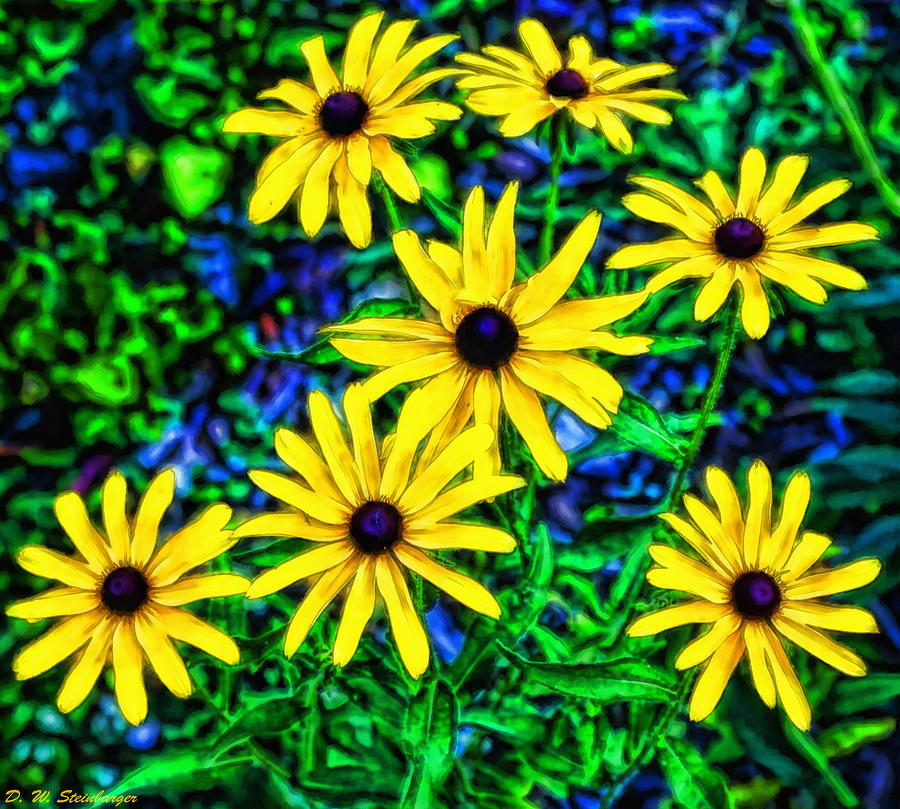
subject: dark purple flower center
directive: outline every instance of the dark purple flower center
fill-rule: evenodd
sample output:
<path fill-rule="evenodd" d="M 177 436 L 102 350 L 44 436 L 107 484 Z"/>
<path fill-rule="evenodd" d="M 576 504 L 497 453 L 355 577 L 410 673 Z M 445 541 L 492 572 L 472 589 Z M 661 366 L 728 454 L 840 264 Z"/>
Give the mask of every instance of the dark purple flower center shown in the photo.
<path fill-rule="evenodd" d="M 756 254 L 763 247 L 764 237 L 762 230 L 755 223 L 745 218 L 740 217 L 730 220 L 718 227 L 715 232 L 715 241 L 718 251 L 725 256 L 732 258 L 748 258 Z"/>
<path fill-rule="evenodd" d="M 350 524 L 350 534 L 359 549 L 366 553 L 378 553 L 388 550 L 400 537 L 401 517 L 395 506 L 379 501 L 370 501 L 359 507 L 353 514 Z"/>
<path fill-rule="evenodd" d="M 734 583 L 732 589 L 732 601 L 737 611 L 745 618 L 758 619 L 768 618 L 776 611 L 781 602 L 781 593 L 779 587 L 772 577 L 765 573 L 759 572 L 748 572 L 741 575 Z"/>
<path fill-rule="evenodd" d="M 577 99 L 586 95 L 588 90 L 588 85 L 584 78 L 579 72 L 568 69 L 562 69 L 556 73 L 547 81 L 546 86 L 547 91 L 553 96 Z"/>
<path fill-rule="evenodd" d="M 321 126 L 329 134 L 335 136 L 342 136 L 349 135 L 360 129 L 368 112 L 368 106 L 359 94 L 352 92 L 338 92 L 327 97 L 320 110 L 319 115 Z"/>
<path fill-rule="evenodd" d="M 101 599 L 104 605 L 111 610 L 122 612 L 134 612 L 146 600 L 148 589 L 147 583 L 141 572 L 131 566 L 125 566 L 114 570 L 106 576 L 101 589 Z"/>
<path fill-rule="evenodd" d="M 496 370 L 510 359 L 518 345 L 518 330 L 510 318 L 504 313 L 492 307 L 484 306 L 469 312 L 457 326 L 455 337 L 457 350 L 466 362 L 480 368 Z"/>

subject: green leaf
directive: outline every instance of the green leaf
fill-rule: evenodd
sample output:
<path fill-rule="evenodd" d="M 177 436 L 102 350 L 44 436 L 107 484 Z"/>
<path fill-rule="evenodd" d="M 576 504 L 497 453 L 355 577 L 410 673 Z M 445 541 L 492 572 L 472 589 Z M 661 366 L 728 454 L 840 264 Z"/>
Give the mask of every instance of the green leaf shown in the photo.
<path fill-rule="evenodd" d="M 886 716 L 873 719 L 852 720 L 835 725 L 823 731 L 820 735 L 818 741 L 823 753 L 830 759 L 849 755 L 865 745 L 885 739 L 893 733 L 898 721 L 893 717 Z"/>
<path fill-rule="evenodd" d="M 825 782 L 841 804 L 849 809 L 859 806 L 859 800 L 837 770 L 831 766 L 824 752 L 815 741 L 807 734 L 797 729 L 792 723 L 785 719 L 783 723 L 785 735 L 788 741 L 822 776 Z"/>
<path fill-rule="evenodd" d="M 850 715 L 868 710 L 881 708 L 887 705 L 890 700 L 900 696 L 900 674 L 883 672 L 875 672 L 863 678 L 839 681 L 835 687 L 834 698 L 831 702 L 831 708 L 837 715 Z"/>
<path fill-rule="evenodd" d="M 160 159 L 167 198 L 181 215 L 189 219 L 197 216 L 220 198 L 225 188 L 225 180 L 231 168 L 231 157 L 215 148 L 196 145 L 183 136 L 176 136 L 165 141 L 160 148 Z"/>
<path fill-rule="evenodd" d="M 672 336 L 665 335 L 661 336 L 652 336 L 653 341 L 650 348 L 650 354 L 656 355 L 672 353 L 672 352 L 696 348 L 708 345 L 708 340 L 698 335 L 682 335 Z"/>
<path fill-rule="evenodd" d="M 711 769 L 699 752 L 689 743 L 682 739 L 664 737 L 659 741 L 658 756 L 661 767 L 676 803 L 688 809 L 727 809 L 734 806 L 733 800 L 721 774 L 715 770 Z"/>
<path fill-rule="evenodd" d="M 671 433 L 657 410 L 644 398 L 627 390 L 623 396 L 618 412 L 613 418 L 609 431 L 617 435 L 638 450 L 652 454 L 662 459 L 673 463 L 682 459 L 686 450 L 687 442 Z"/>
<path fill-rule="evenodd" d="M 301 702 L 295 694 L 279 693 L 244 709 L 223 732 L 212 746 L 218 756 L 249 739 L 265 736 L 279 736 L 290 731 L 307 720 L 297 708 Z"/>
<path fill-rule="evenodd" d="M 538 526 L 536 535 L 530 569 L 526 580 L 539 588 L 546 587 L 551 581 L 554 568 L 554 547 L 546 524 L 542 523 Z"/>
<path fill-rule="evenodd" d="M 115 788 L 117 795 L 149 790 L 155 794 L 164 789 L 179 791 L 205 789 L 218 785 L 236 782 L 246 773 L 248 766 L 252 766 L 253 757 L 245 756 L 224 760 L 210 756 L 201 749 L 178 750 L 165 752 L 152 758 L 125 775 Z"/>
<path fill-rule="evenodd" d="M 453 240 L 458 241 L 461 237 L 462 227 L 460 219 L 460 211 L 437 196 L 427 188 L 422 188 L 422 201 L 429 210 L 435 217 L 440 225 L 442 226 L 452 234 Z"/>
<path fill-rule="evenodd" d="M 564 664 L 529 661 L 498 642 L 498 646 L 506 657 L 525 671 L 528 682 L 556 693 L 608 703 L 635 701 L 668 702 L 675 696 L 675 687 L 671 677 L 650 664 L 636 658 L 624 657 L 593 664 Z"/>

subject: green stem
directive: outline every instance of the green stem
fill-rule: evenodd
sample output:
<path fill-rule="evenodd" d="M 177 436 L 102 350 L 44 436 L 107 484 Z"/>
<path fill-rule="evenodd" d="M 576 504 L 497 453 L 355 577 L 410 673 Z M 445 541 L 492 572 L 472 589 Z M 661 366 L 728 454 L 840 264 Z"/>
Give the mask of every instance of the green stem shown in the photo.
<path fill-rule="evenodd" d="M 392 233 L 403 229 L 403 225 L 396 204 L 392 195 L 386 184 L 380 176 L 373 174 L 372 181 L 382 198 L 386 209 Z"/>
<path fill-rule="evenodd" d="M 787 0 L 788 12 L 797 34 L 798 39 L 816 77 L 829 101 L 839 117 L 849 139 L 851 147 L 875 186 L 888 209 L 896 216 L 900 216 L 900 192 L 890 181 L 878 160 L 872 143 L 861 120 L 856 102 L 847 94 L 834 70 L 825 57 L 815 30 L 809 17 L 805 0 Z"/>
<path fill-rule="evenodd" d="M 730 305 L 723 334 L 723 341 L 717 359 L 713 377 L 705 393 L 700 417 L 693 432 L 690 445 L 680 464 L 673 483 L 665 502 L 665 509 L 669 510 L 677 501 L 681 494 L 687 474 L 693 463 L 705 437 L 709 418 L 719 398 L 722 386 L 737 339 L 740 328 L 739 314 L 740 298 L 736 293 Z"/>
<path fill-rule="evenodd" d="M 554 230 L 559 199 L 559 183 L 564 147 L 566 120 L 563 114 L 559 113 L 552 119 L 550 140 L 551 158 L 548 194 L 544 210 L 544 223 L 540 238 L 540 254 L 541 266 L 545 265 L 553 254 L 554 238 Z"/>

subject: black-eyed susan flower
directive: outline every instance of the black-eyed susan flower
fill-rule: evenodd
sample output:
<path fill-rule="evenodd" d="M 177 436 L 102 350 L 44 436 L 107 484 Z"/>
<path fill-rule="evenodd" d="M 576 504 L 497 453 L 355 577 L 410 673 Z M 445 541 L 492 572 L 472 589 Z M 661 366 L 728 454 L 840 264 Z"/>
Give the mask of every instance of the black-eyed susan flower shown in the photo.
<path fill-rule="evenodd" d="M 627 154 L 633 150 L 633 140 L 621 117 L 623 113 L 649 123 L 669 125 L 673 118 L 668 112 L 649 103 L 665 99 L 685 99 L 685 95 L 677 90 L 634 88 L 638 83 L 675 72 L 673 67 L 663 63 L 648 63 L 629 67 L 606 58 L 596 58 L 591 45 L 583 35 L 570 38 L 568 58 L 564 60 L 545 27 L 538 20 L 526 19 L 517 28 L 526 53 L 491 44 L 482 48 L 484 55 L 465 53 L 456 55 L 456 60 L 468 68 L 468 73 L 457 82 L 460 89 L 471 91 L 465 100 L 466 105 L 477 113 L 488 116 L 501 116 L 500 133 L 507 137 L 522 136 L 547 118 L 565 109 L 577 123 L 588 128 L 599 127 L 605 138 L 618 150 Z"/>
<path fill-rule="evenodd" d="M 643 190 L 624 196 L 622 204 L 637 216 L 678 229 L 682 236 L 622 247 L 607 260 L 608 268 L 629 268 L 666 262 L 670 265 L 649 279 L 646 290 L 653 293 L 676 281 L 693 277 L 706 279 L 695 301 L 694 318 L 705 321 L 723 306 L 734 284 L 740 285 L 743 293 L 741 321 L 749 337 L 758 339 L 767 332 L 771 318 L 763 284 L 779 284 L 812 303 L 823 304 L 828 296 L 820 282 L 856 291 L 867 287 L 863 276 L 850 267 L 806 254 L 809 248 L 838 245 L 878 238 L 876 228 L 856 221 L 821 225 L 804 225 L 802 220 L 848 190 L 851 181 L 839 178 L 820 185 L 790 205 L 808 165 L 807 155 L 789 155 L 779 162 L 769 185 L 764 188 L 767 170 L 765 158 L 759 149 L 751 147 L 742 156 L 737 196 L 733 197 L 716 171 L 709 170 L 695 184 L 707 195 L 712 207 L 673 184 L 651 177 L 635 177 L 630 180 Z"/>
<path fill-rule="evenodd" d="M 779 520 L 772 525 L 772 481 L 767 467 L 757 459 L 748 472 L 748 503 L 743 515 L 739 498 L 725 471 L 709 466 L 704 479 L 717 510 L 690 494 L 683 496 L 690 521 L 669 513 L 660 516 L 695 550 L 699 560 L 666 545 L 651 545 L 648 550 L 658 566 L 647 572 L 647 580 L 654 586 L 691 594 L 695 599 L 642 616 L 627 629 L 630 636 L 645 636 L 690 623 L 712 623 L 711 629 L 684 647 L 674 664 L 679 670 L 705 664 L 690 699 L 690 719 L 700 721 L 712 712 L 739 661 L 746 654 L 754 686 L 767 707 L 774 707 L 777 696 L 791 721 L 803 731 L 810 727 L 811 712 L 804 690 L 793 669 L 779 634 L 845 674 L 862 677 L 866 672 L 865 662 L 854 652 L 831 639 L 823 630 L 865 633 L 878 631 L 873 615 L 860 607 L 828 604 L 823 598 L 862 587 L 875 579 L 881 567 L 879 560 L 869 557 L 833 569 L 817 564 L 832 540 L 811 530 L 798 533 L 810 499 L 810 478 L 802 470 L 791 477 L 784 492 Z"/>
<path fill-rule="evenodd" d="M 381 445 L 374 435 L 369 403 L 357 383 L 348 387 L 342 401 L 350 441 L 326 395 L 319 390 L 310 394 L 308 408 L 315 444 L 284 428 L 275 431 L 275 450 L 294 473 L 291 477 L 259 469 L 248 474 L 259 488 L 286 504 L 287 510 L 254 517 L 236 529 L 235 536 L 299 537 L 319 545 L 256 576 L 246 594 L 249 599 L 264 596 L 306 579 L 310 587 L 288 625 L 282 648 L 288 657 L 297 651 L 322 611 L 343 589 L 347 592 L 333 650 L 334 664 L 344 666 L 352 659 L 379 594 L 384 604 L 402 661 L 412 677 L 417 678 L 428 668 L 429 648 L 425 632 L 409 592 L 404 569 L 423 578 L 472 609 L 497 620 L 502 612 L 494 596 L 480 583 L 430 557 L 432 551 L 460 549 L 508 553 L 516 547 L 513 538 L 499 528 L 448 521 L 456 513 L 483 500 L 522 486 L 525 481 L 512 475 L 485 476 L 448 485 L 491 445 L 495 435 L 485 424 L 454 434 L 444 450 L 426 465 L 413 466 L 418 447 L 437 420 L 423 407 L 421 391 L 412 392 L 402 407 L 394 434 Z"/>
<path fill-rule="evenodd" d="M 516 248 L 513 221 L 517 190 L 515 182 L 506 187 L 485 233 L 484 188 L 475 185 L 465 202 L 461 248 L 430 240 L 425 250 L 413 230 L 394 233 L 394 249 L 410 278 L 429 306 L 429 319 L 373 318 L 327 327 L 322 331 L 341 334 L 330 341 L 344 356 L 356 362 L 386 367 L 364 383 L 365 394 L 374 401 L 401 383 L 430 379 L 423 387 L 423 402 L 444 418 L 433 434 L 428 451 L 436 451 L 449 436 L 472 418 L 497 432 L 501 409 L 507 413 L 542 470 L 556 482 L 566 479 L 568 463 L 548 424 L 538 393 L 556 399 L 593 427 L 607 428 L 621 400 L 623 388 L 609 372 L 576 353 L 580 349 L 596 349 L 627 356 L 647 352 L 651 341 L 644 336 L 618 336 L 603 328 L 636 310 L 645 299 L 645 293 L 576 300 L 561 300 L 575 279 L 597 237 L 601 215 L 592 211 L 573 229 L 556 255 L 542 269 L 522 283 L 515 284 Z M 489 453 L 476 461 L 476 473 L 495 474 L 500 468 L 500 449 L 495 442 Z"/>
<path fill-rule="evenodd" d="M 222 130 L 232 133 L 257 133 L 286 139 L 266 156 L 257 172 L 256 186 L 250 198 L 248 216 L 253 223 L 265 222 L 277 215 L 293 197 L 297 199 L 299 221 L 310 239 L 319 232 L 331 207 L 336 206 L 343 228 L 355 247 L 364 247 L 370 242 L 372 222 L 367 190 L 373 168 L 404 201 L 415 202 L 421 197 L 418 182 L 403 157 L 392 148 L 391 138 L 416 139 L 435 133 L 434 121 L 458 119 L 462 110 L 448 102 L 412 100 L 432 84 L 459 71 L 450 68 L 434 69 L 407 80 L 418 65 L 455 39 L 456 35 L 434 35 L 405 48 L 417 21 L 404 20 L 391 23 L 373 46 L 384 12 L 375 12 L 360 19 L 351 29 L 344 52 L 340 79 L 329 63 L 321 35 L 302 42 L 300 48 L 310 68 L 312 86 L 290 79 L 282 79 L 275 87 L 261 92 L 258 98 L 286 103 L 290 110 L 246 108 L 229 115 Z"/>
<path fill-rule="evenodd" d="M 165 470 L 150 482 L 131 522 L 126 515 L 126 479 L 113 470 L 102 487 L 102 509 L 105 537 L 93 526 L 81 496 L 71 491 L 59 495 L 54 502 L 55 516 L 79 553 L 74 558 L 36 544 L 21 548 L 16 558 L 19 565 L 34 575 L 59 581 L 63 586 L 8 606 L 7 615 L 32 622 L 47 618 L 63 618 L 49 631 L 24 647 L 12 661 L 18 680 L 37 676 L 83 649 L 68 672 L 56 700 L 61 712 L 71 712 L 86 699 L 111 656 L 117 701 L 124 717 L 132 724 L 140 724 L 147 714 L 147 696 L 143 677 L 144 659 L 148 660 L 165 687 L 182 699 L 192 694 L 192 682 L 173 640 L 186 642 L 234 666 L 239 660 L 239 649 L 229 636 L 183 609 L 183 605 L 205 598 L 242 594 L 250 581 L 232 572 L 186 576 L 188 572 L 222 554 L 236 542 L 225 527 L 232 513 L 229 506 L 215 503 L 156 547 L 161 519 L 173 498 L 175 479 L 173 470 Z"/>

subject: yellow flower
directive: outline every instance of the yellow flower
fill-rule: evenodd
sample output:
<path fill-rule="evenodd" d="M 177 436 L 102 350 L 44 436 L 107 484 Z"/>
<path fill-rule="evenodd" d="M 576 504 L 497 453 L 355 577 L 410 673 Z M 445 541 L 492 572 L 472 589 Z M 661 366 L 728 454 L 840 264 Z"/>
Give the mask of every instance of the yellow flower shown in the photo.
<path fill-rule="evenodd" d="M 497 620 L 502 610 L 492 594 L 476 581 L 433 560 L 427 552 L 460 549 L 508 553 L 516 547 L 513 538 L 498 528 L 444 521 L 459 511 L 483 500 L 520 487 L 525 481 L 512 475 L 495 475 L 446 486 L 495 440 L 492 431 L 483 425 L 453 435 L 443 452 L 427 464 L 414 464 L 417 448 L 436 421 L 423 406 L 420 390 L 410 395 L 402 407 L 395 432 L 380 447 L 373 431 L 370 406 L 357 383 L 348 387 L 343 398 L 343 409 L 349 430 L 350 444 L 327 397 L 320 390 L 309 394 L 308 412 L 318 448 L 288 429 L 276 430 L 274 447 L 279 456 L 308 486 L 294 478 L 261 469 L 249 472 L 252 481 L 264 491 L 287 504 L 290 510 L 256 516 L 236 529 L 235 536 L 294 536 L 318 543 L 316 547 L 256 576 L 245 596 L 251 598 L 265 596 L 306 578 L 311 585 L 289 624 L 284 639 L 284 654 L 293 656 L 326 606 L 349 585 L 333 651 L 334 664 L 344 666 L 352 659 L 380 592 L 402 660 L 411 676 L 418 679 L 428 666 L 428 641 L 407 587 L 404 566 L 472 609 Z"/>
<path fill-rule="evenodd" d="M 780 161 L 767 188 L 763 189 L 767 170 L 765 158 L 757 147 L 750 147 L 741 158 L 738 196 L 734 199 L 716 172 L 709 170 L 695 184 L 708 196 L 712 208 L 673 184 L 651 177 L 635 177 L 630 180 L 648 193 L 634 192 L 623 197 L 622 204 L 637 216 L 676 228 L 684 236 L 622 247 L 609 258 L 607 268 L 628 268 L 664 262 L 675 262 L 649 279 L 646 290 L 653 293 L 672 283 L 691 276 L 707 279 L 696 299 L 693 317 L 703 322 L 721 308 L 736 282 L 743 290 L 741 320 L 749 337 L 759 339 L 769 330 L 770 314 L 762 282 L 779 283 L 805 299 L 821 305 L 828 299 L 820 281 L 856 291 L 866 287 L 866 280 L 852 268 L 805 254 L 806 249 L 879 238 L 875 228 L 855 221 L 818 226 L 801 224 L 806 217 L 850 189 L 850 180 L 836 179 L 820 185 L 789 206 L 808 164 L 807 155 L 789 155 Z"/>
<path fill-rule="evenodd" d="M 546 28 L 538 20 L 526 19 L 519 24 L 518 32 L 528 55 L 502 46 L 484 46 L 484 56 L 468 53 L 458 54 L 455 59 L 472 69 L 458 83 L 459 89 L 472 90 L 465 101 L 466 105 L 478 114 L 504 117 L 499 130 L 506 137 L 522 136 L 545 119 L 564 109 L 580 124 L 589 128 L 599 127 L 606 139 L 618 150 L 627 154 L 633 150 L 633 140 L 619 114 L 624 113 L 648 123 L 667 125 L 673 120 L 669 113 L 647 102 L 665 99 L 686 99 L 685 95 L 677 90 L 661 89 L 626 89 L 637 83 L 674 72 L 674 67 L 664 63 L 647 63 L 628 68 L 610 59 L 595 57 L 590 44 L 584 36 L 574 36 L 569 41 L 569 56 L 565 63 Z"/>
<path fill-rule="evenodd" d="M 706 469 L 706 484 L 716 506 L 717 513 L 696 497 L 685 495 L 684 504 L 692 523 L 669 513 L 660 516 L 695 550 L 701 562 L 665 545 L 651 545 L 648 550 L 658 566 L 647 572 L 647 579 L 653 586 L 686 592 L 698 598 L 641 617 L 627 629 L 630 636 L 645 636 L 690 623 L 712 623 L 710 630 L 687 645 L 674 663 L 679 670 L 705 663 L 690 702 L 690 719 L 700 721 L 714 710 L 735 667 L 746 651 L 753 683 L 766 706 L 774 707 L 777 695 L 790 720 L 803 731 L 809 728 L 811 719 L 809 703 L 776 632 L 845 674 L 862 677 L 867 671 L 863 659 L 819 630 L 865 633 L 878 631 L 873 615 L 860 607 L 828 605 L 822 598 L 868 585 L 879 573 L 881 564 L 872 557 L 831 569 L 815 565 L 832 543 L 826 536 L 808 531 L 797 536 L 810 499 L 809 475 L 797 471 L 787 484 L 777 525 L 771 526 L 772 484 L 769 470 L 757 459 L 748 472 L 748 503 L 744 515 L 735 489 L 725 472 L 714 466 Z"/>
<path fill-rule="evenodd" d="M 462 113 L 457 106 L 441 101 L 409 102 L 436 81 L 459 72 L 455 69 L 434 69 L 406 81 L 419 64 L 458 37 L 451 35 L 431 36 L 413 45 L 400 55 L 417 21 L 403 20 L 388 25 L 373 50 L 372 46 L 384 12 L 376 12 L 363 17 L 351 29 L 345 49 L 340 80 L 328 62 L 322 35 L 303 42 L 300 48 L 310 68 L 313 87 L 287 78 L 257 96 L 261 99 L 275 99 L 292 107 L 290 111 L 248 108 L 233 113 L 224 122 L 223 131 L 233 133 L 258 133 L 287 139 L 268 154 L 257 172 L 255 189 L 249 201 L 248 219 L 257 224 L 276 216 L 296 194 L 299 220 L 310 239 L 321 230 L 333 198 L 347 236 L 355 247 L 365 247 L 371 240 L 371 214 L 367 193 L 373 167 L 401 198 L 412 203 L 420 200 L 420 186 L 404 159 L 392 147 L 390 138 L 416 139 L 435 132 L 434 120 L 456 120 Z"/>
<path fill-rule="evenodd" d="M 436 314 L 428 319 L 374 318 L 325 327 L 324 331 L 362 334 L 363 338 L 332 337 L 331 344 L 351 361 L 387 367 L 363 383 L 366 394 L 373 401 L 401 383 L 431 378 L 423 388 L 428 408 L 444 418 L 431 437 L 426 453 L 436 451 L 474 415 L 475 423 L 488 423 L 496 434 L 502 407 L 523 437 L 540 468 L 556 482 L 566 479 L 568 462 L 548 424 L 537 393 L 553 397 L 593 427 L 607 428 L 621 400 L 623 389 L 610 373 L 574 352 L 580 349 L 597 349 L 628 356 L 648 351 L 651 340 L 641 336 L 620 337 L 601 328 L 635 311 L 646 298 L 646 293 L 577 300 L 562 300 L 595 242 L 602 215 L 591 211 L 571 232 L 561 248 L 545 267 L 524 282 L 515 285 L 516 250 L 513 220 L 518 185 L 514 183 L 505 188 L 485 235 L 484 188 L 475 186 L 465 202 L 461 249 L 429 239 L 426 253 L 413 230 L 394 233 L 393 246 L 409 277 Z M 498 443 L 475 464 L 475 474 L 496 474 L 501 467 Z"/>
<path fill-rule="evenodd" d="M 234 666 L 239 660 L 239 649 L 229 636 L 179 607 L 199 599 L 242 594 L 250 582 L 240 575 L 225 573 L 183 577 L 187 572 L 223 553 L 236 542 L 225 528 L 232 510 L 225 504 L 210 505 L 197 518 L 171 535 L 160 547 L 155 549 L 161 518 L 173 499 L 175 475 L 169 468 L 153 479 L 142 497 L 132 524 L 126 514 L 126 481 L 118 471 L 112 471 L 102 487 L 102 511 L 106 537 L 93 526 L 81 496 L 71 491 L 59 495 L 54 502 L 55 516 L 81 556 L 71 557 L 38 545 L 25 546 L 17 555 L 17 563 L 31 574 L 60 581 L 64 586 L 12 604 L 6 611 L 8 616 L 34 621 L 68 615 L 45 634 L 25 646 L 12 662 L 18 680 L 37 676 L 85 647 L 65 678 L 56 700 L 60 711 L 68 714 L 87 698 L 110 655 L 115 675 L 115 693 L 123 716 L 132 724 L 140 724 L 147 714 L 147 697 L 142 674 L 145 656 L 166 688 L 182 699 L 192 693 L 192 682 L 172 640 L 184 641 Z"/>

